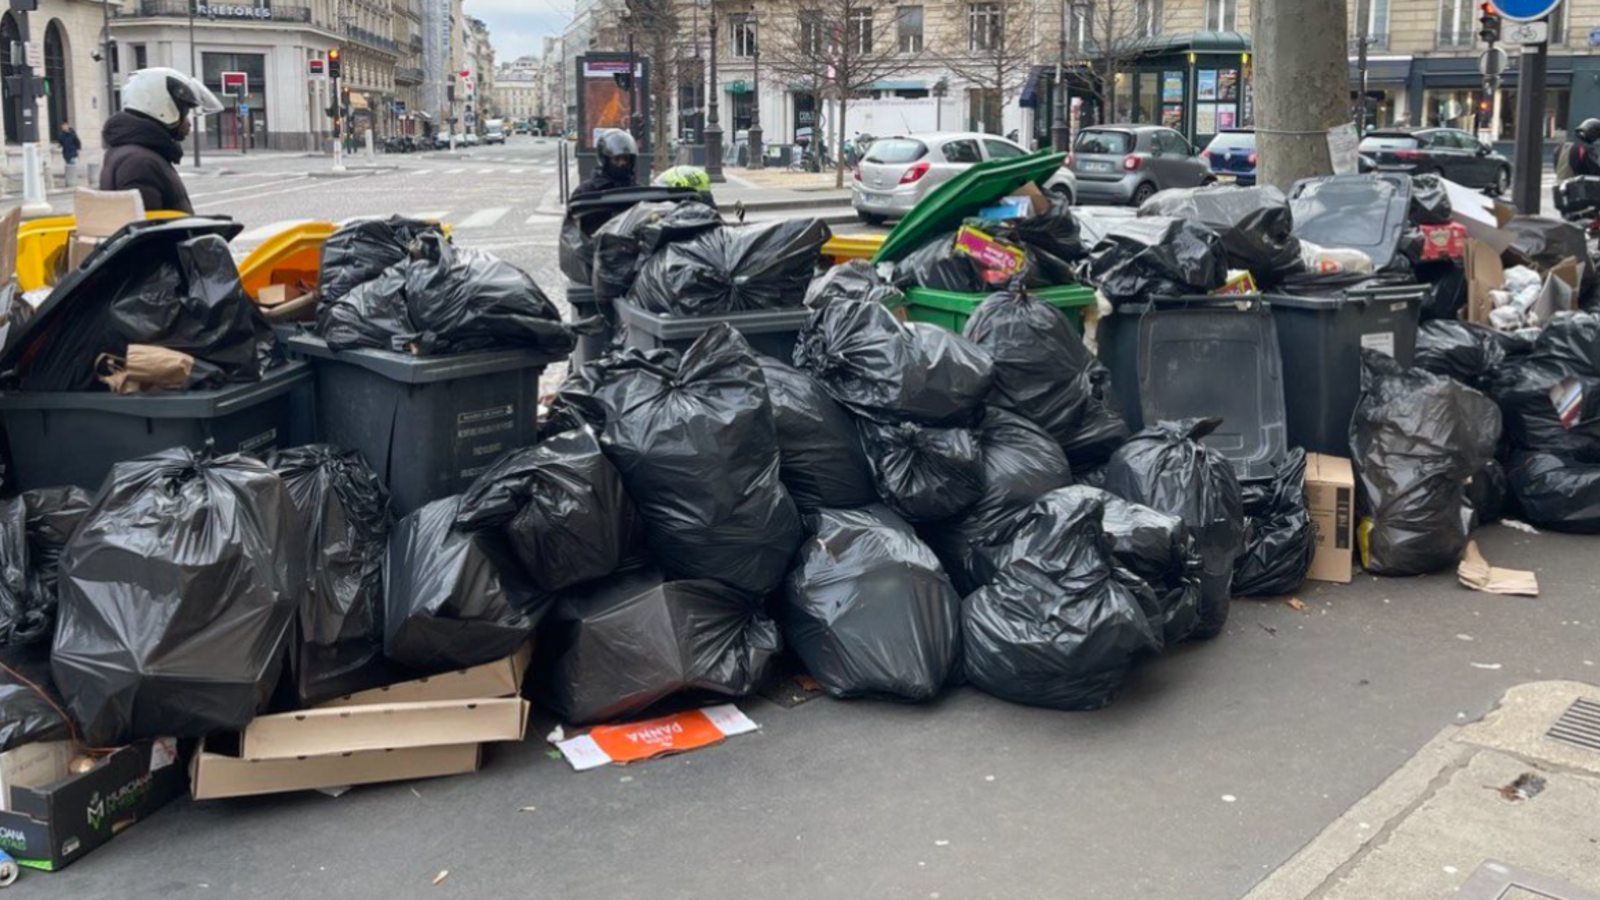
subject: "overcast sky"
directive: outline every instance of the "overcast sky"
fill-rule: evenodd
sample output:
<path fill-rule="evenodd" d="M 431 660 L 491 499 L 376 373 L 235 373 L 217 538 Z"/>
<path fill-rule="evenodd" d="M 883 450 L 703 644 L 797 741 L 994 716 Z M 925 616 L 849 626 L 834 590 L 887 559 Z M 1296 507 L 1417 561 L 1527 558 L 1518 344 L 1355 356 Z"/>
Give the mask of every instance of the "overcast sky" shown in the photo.
<path fill-rule="evenodd" d="M 465 12 L 488 23 L 497 63 L 508 62 L 522 55 L 539 55 L 541 38 L 548 35 L 559 35 L 570 18 L 574 5 L 573 0 L 464 0 Z"/>

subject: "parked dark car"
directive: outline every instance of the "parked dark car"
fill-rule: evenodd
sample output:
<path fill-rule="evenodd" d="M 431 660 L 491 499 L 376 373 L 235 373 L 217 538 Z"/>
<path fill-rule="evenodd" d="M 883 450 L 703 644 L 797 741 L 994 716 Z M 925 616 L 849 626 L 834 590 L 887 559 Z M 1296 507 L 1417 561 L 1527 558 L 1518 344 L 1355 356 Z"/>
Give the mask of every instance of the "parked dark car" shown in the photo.
<path fill-rule="evenodd" d="M 1208 164 L 1217 181 L 1222 183 L 1233 182 L 1243 185 L 1255 185 L 1257 175 L 1257 158 L 1255 132 L 1251 129 L 1228 129 L 1215 135 L 1201 155 Z"/>
<path fill-rule="evenodd" d="M 1495 151 L 1491 145 L 1462 130 L 1450 128 L 1429 128 L 1425 129 L 1382 129 L 1369 132 L 1359 144 L 1363 170 L 1411 174 L 1436 174 L 1462 185 L 1501 194 L 1509 191 L 1512 169 L 1511 161 Z"/>
<path fill-rule="evenodd" d="M 1083 129 L 1077 134 L 1068 162 L 1077 180 L 1077 202 L 1087 203 L 1139 205 L 1158 191 L 1170 188 L 1194 187 L 1215 181 L 1204 161 L 1180 133 L 1170 128 L 1147 125 L 1108 125 Z"/>

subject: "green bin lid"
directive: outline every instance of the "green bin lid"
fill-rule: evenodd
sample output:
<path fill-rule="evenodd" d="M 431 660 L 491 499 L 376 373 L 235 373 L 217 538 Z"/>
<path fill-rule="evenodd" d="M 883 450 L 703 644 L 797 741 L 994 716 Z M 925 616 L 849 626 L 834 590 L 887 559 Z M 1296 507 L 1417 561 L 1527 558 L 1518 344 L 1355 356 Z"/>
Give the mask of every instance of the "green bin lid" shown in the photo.
<path fill-rule="evenodd" d="M 1027 156 L 986 162 L 972 166 L 936 188 L 924 198 L 893 228 L 871 260 L 873 264 L 898 260 L 920 246 L 932 235 L 955 230 L 962 221 L 1028 183 L 1043 183 L 1065 163 L 1067 154 L 1040 151 Z"/>

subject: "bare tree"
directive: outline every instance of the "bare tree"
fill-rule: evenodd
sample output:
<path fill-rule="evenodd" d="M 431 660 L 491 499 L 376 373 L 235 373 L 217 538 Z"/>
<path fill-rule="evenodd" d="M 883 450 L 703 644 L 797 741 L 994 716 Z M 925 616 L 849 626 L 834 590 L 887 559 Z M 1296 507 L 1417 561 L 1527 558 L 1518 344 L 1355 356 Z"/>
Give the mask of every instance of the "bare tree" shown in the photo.
<path fill-rule="evenodd" d="M 1105 122 L 1115 122 L 1123 111 L 1117 109 L 1115 86 L 1117 74 L 1134 58 L 1151 45 L 1151 39 L 1166 29 L 1168 17 L 1167 3 L 1160 0 L 1074 0 L 1067 6 L 1069 51 L 1087 56 L 1098 77 L 1098 85 L 1095 91 Z"/>
<path fill-rule="evenodd" d="M 648 96 L 641 99 L 651 107 L 654 169 L 659 172 L 667 167 L 671 130 L 671 114 L 679 81 L 678 68 L 680 61 L 678 52 L 680 20 L 675 0 L 626 0 L 627 27 L 633 29 L 635 52 L 650 59 L 651 67 Z"/>
<path fill-rule="evenodd" d="M 848 103 L 874 83 L 912 68 L 923 55 L 920 46 L 902 50 L 894 29 L 896 10 L 894 0 L 778 0 L 761 23 L 762 74 L 776 82 L 812 87 L 816 96 L 837 102 L 835 153 L 836 161 L 836 188 L 844 185 L 844 162 L 841 150 L 845 141 Z"/>
<path fill-rule="evenodd" d="M 979 92 L 979 110 L 980 130 L 1001 134 L 1004 99 L 1018 92 L 1038 58 L 1041 47 L 1040 26 L 1032 0 L 978 0 L 965 5 L 965 20 L 956 32 L 959 45 L 944 48 L 943 61 L 953 74 Z"/>

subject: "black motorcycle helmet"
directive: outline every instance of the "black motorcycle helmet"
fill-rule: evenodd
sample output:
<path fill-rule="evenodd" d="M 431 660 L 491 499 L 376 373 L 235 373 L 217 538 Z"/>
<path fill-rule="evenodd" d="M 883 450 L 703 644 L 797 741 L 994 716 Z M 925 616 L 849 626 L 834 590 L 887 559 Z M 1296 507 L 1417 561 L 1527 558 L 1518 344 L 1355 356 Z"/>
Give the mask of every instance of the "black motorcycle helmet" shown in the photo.
<path fill-rule="evenodd" d="M 1600 140 L 1600 119 L 1590 118 L 1583 121 L 1576 130 L 1576 134 L 1579 139 L 1587 143 L 1594 143 Z"/>
<path fill-rule="evenodd" d="M 616 180 L 628 182 L 633 181 L 638 151 L 637 141 L 627 132 L 620 130 L 611 130 L 602 135 L 597 143 L 596 151 L 600 167 L 603 173 Z"/>

